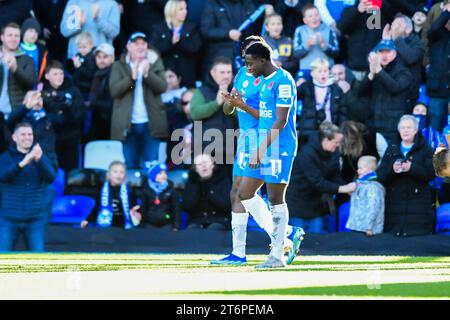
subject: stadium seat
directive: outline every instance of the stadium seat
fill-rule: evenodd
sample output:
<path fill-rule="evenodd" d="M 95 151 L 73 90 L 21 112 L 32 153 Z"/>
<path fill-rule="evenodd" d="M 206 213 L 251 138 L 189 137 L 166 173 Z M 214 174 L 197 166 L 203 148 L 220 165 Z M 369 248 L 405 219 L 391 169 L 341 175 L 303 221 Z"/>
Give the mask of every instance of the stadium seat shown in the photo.
<path fill-rule="evenodd" d="M 350 202 L 346 202 L 342 204 L 339 209 L 339 232 L 347 232 L 352 231 L 345 227 L 346 224 L 349 216 L 350 206 Z"/>
<path fill-rule="evenodd" d="M 65 194 L 70 195 L 82 195 L 91 197 L 96 198 L 100 189 L 103 185 L 106 179 L 106 170 L 98 169 L 74 169 L 69 172 L 67 176 L 67 180 L 65 190 Z"/>
<path fill-rule="evenodd" d="M 180 190 L 184 188 L 187 182 L 189 174 L 188 175 L 188 170 L 174 170 L 168 172 L 168 179 L 173 183 L 175 188 Z"/>
<path fill-rule="evenodd" d="M 436 211 L 436 225 L 435 232 L 437 233 L 441 233 L 450 234 L 450 203 L 446 203 L 439 206 Z"/>
<path fill-rule="evenodd" d="M 65 173 L 63 169 L 59 168 L 57 172 L 56 177 L 53 184 L 55 191 L 55 196 L 56 198 L 60 197 L 64 195 L 65 181 Z"/>
<path fill-rule="evenodd" d="M 68 224 L 72 225 L 76 227 L 89 215 L 95 206 L 95 201 L 93 198 L 80 195 L 66 195 L 56 199 L 53 203 L 51 219 L 51 223 L 58 224 Z"/>
<path fill-rule="evenodd" d="M 109 166 L 112 161 L 125 161 L 123 153 L 123 149 L 122 142 L 118 141 L 110 140 L 98 140 L 89 142 L 85 147 L 84 160 L 84 168 L 88 168 L 99 169 L 107 170 Z"/>

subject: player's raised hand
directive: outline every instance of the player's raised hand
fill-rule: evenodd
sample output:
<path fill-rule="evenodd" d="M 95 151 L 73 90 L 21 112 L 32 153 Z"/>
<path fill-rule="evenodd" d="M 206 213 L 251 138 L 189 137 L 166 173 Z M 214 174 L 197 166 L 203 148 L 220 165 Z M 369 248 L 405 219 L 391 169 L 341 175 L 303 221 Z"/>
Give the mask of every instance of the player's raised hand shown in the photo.
<path fill-rule="evenodd" d="M 242 98 L 242 94 L 241 96 L 238 91 L 237 91 L 234 87 L 230 93 L 226 92 L 222 92 L 222 95 L 226 103 L 227 103 L 231 106 L 243 109 L 243 105 L 245 104 Z"/>

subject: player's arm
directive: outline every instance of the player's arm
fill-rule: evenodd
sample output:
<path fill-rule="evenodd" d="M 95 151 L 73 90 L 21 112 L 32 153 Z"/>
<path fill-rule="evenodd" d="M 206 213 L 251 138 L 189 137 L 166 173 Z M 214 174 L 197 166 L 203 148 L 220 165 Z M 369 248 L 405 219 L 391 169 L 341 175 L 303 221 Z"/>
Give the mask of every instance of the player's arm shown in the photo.
<path fill-rule="evenodd" d="M 243 100 L 242 95 L 239 94 L 237 90 L 233 88 L 233 90 L 229 93 L 223 93 L 223 96 L 225 100 L 224 108 L 224 112 L 227 114 L 225 111 L 225 105 L 228 104 L 229 108 L 233 108 L 234 112 L 234 108 L 238 108 L 246 112 L 256 119 L 258 120 L 259 118 L 259 110 L 257 110 L 246 104 Z"/>

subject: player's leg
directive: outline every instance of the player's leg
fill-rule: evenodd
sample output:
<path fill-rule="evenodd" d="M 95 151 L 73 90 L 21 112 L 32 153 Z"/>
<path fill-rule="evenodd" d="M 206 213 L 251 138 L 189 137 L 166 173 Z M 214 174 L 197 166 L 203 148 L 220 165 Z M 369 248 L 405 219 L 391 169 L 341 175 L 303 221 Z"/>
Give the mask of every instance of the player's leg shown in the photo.
<path fill-rule="evenodd" d="M 246 235 L 248 218 L 248 214 L 244 207 L 237 197 L 237 193 L 242 180 L 242 176 L 234 176 L 234 179 L 231 191 L 230 192 L 230 199 L 232 207 L 231 217 L 232 235 L 232 240 L 233 250 L 231 254 L 219 260 L 211 260 L 211 264 L 224 265 L 241 265 L 246 264 L 246 254 L 245 250 L 246 244 Z"/>
<path fill-rule="evenodd" d="M 238 190 L 238 199 L 249 213 L 250 213 L 258 225 L 267 232 L 268 236 L 272 238 L 273 226 L 272 217 L 267 205 L 265 201 L 258 195 L 258 191 L 264 183 L 264 179 L 245 176 L 242 181 Z"/>

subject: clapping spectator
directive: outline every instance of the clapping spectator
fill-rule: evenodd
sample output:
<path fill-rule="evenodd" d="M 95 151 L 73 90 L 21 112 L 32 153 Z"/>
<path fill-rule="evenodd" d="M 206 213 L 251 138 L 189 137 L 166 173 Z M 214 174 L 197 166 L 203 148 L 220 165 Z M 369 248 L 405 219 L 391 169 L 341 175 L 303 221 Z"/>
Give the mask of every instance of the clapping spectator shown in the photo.
<path fill-rule="evenodd" d="M 397 236 L 410 236 L 431 234 L 433 230 L 433 214 L 431 194 L 429 186 L 429 182 L 435 177 L 432 162 L 433 152 L 426 141 L 418 131 L 419 127 L 416 118 L 411 115 L 404 115 L 398 123 L 398 131 L 400 135 L 389 147 L 377 172 L 380 182 L 386 187 L 385 231 L 390 232 Z"/>
<path fill-rule="evenodd" d="M 300 75 L 302 78 L 309 79 L 309 75 L 312 62 L 320 58 L 328 61 L 329 65 L 334 65 L 334 59 L 337 55 L 339 51 L 339 47 L 336 34 L 326 24 L 322 23 L 318 9 L 312 4 L 304 6 L 302 13 L 305 25 L 298 27 L 295 31 L 293 46 L 294 46 L 294 57 L 299 59 L 299 63 Z"/>
<path fill-rule="evenodd" d="M 113 40 L 120 33 L 120 14 L 117 2 L 113 0 L 103 0 L 94 2 L 90 0 L 69 0 L 64 11 L 63 17 L 60 24 L 60 29 L 63 36 L 69 39 L 67 58 L 74 57 L 77 51 L 76 44 L 76 36 L 82 32 L 88 32 L 92 37 L 94 46 L 104 43 L 112 44 Z"/>
<path fill-rule="evenodd" d="M 370 127 L 383 135 L 390 144 L 395 140 L 397 135 L 396 130 L 397 124 L 400 117 L 408 112 L 407 100 L 409 95 L 409 89 L 412 84 L 412 77 L 410 72 L 401 62 L 397 57 L 397 53 L 393 40 L 381 41 L 370 54 L 368 59 L 370 66 L 370 73 L 363 79 L 360 89 L 360 95 L 369 97 L 370 101 L 370 112 L 371 120 L 368 122 Z"/>
<path fill-rule="evenodd" d="M 181 85 L 188 87 L 195 87 L 195 82 L 197 78 L 197 63 L 198 55 L 202 42 L 199 30 L 193 25 L 186 21 L 187 11 L 187 5 L 185 1 L 181 0 L 169 0 L 165 6 L 165 21 L 159 24 L 155 25 L 151 34 L 151 41 L 160 52 L 165 66 L 173 69 L 177 74 L 181 76 Z"/>
<path fill-rule="evenodd" d="M 20 41 L 20 27 L 14 23 L 10 23 L 2 28 L 0 38 L 3 45 L 0 50 L 0 110 L 4 115 L 6 120 L 9 117 L 10 113 L 20 107 L 27 91 L 31 90 L 36 82 L 36 74 L 33 59 L 29 57 L 19 49 Z"/>
<path fill-rule="evenodd" d="M 0 181 L 1 185 L 0 218 L 0 252 L 7 252 L 12 251 L 20 235 L 24 235 L 28 250 L 38 252 L 44 251 L 45 239 L 45 227 L 47 220 L 47 213 L 51 198 L 50 188 L 56 175 L 56 171 L 38 143 L 34 145 L 32 126 L 28 123 L 17 124 L 12 137 L 15 144 L 0 156 Z"/>
<path fill-rule="evenodd" d="M 123 141 L 126 164 L 130 167 L 139 167 L 143 163 L 158 160 L 159 149 L 162 138 L 168 138 L 168 129 L 167 118 L 160 95 L 165 92 L 167 88 L 163 63 L 161 58 L 153 48 L 149 48 L 147 37 L 144 33 L 138 32 L 130 36 L 127 46 L 128 53 L 112 66 L 109 84 L 111 94 L 114 100 L 111 129 L 111 139 Z"/>

